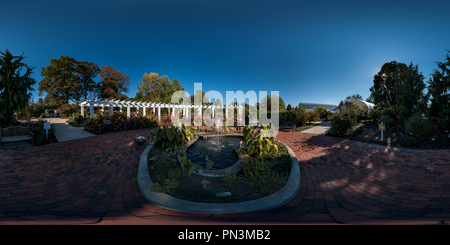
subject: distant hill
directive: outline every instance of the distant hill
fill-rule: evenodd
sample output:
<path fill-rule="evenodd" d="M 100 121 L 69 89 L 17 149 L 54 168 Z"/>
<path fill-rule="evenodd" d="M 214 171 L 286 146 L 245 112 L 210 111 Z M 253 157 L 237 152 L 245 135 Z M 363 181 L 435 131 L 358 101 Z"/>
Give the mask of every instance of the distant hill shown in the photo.
<path fill-rule="evenodd" d="M 337 105 L 326 104 L 310 103 L 300 103 L 300 105 L 304 105 L 308 111 L 314 109 L 314 107 L 322 106 L 323 107 L 327 110 L 333 112 L 337 111 Z"/>

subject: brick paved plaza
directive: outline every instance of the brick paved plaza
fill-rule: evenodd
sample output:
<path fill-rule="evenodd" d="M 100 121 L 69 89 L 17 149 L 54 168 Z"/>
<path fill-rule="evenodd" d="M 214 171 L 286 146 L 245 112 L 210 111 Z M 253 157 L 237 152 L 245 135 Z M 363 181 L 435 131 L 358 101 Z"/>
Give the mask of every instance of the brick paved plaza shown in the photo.
<path fill-rule="evenodd" d="M 142 129 L 106 134 L 41 146 L 0 150 L 0 224 L 223 224 L 395 224 L 441 224 L 450 220 L 450 176 L 449 167 L 450 159 L 448 150 L 431 151 L 390 148 L 331 137 L 298 132 L 280 132 L 277 137 L 294 151 L 300 164 L 301 178 L 300 192 L 294 199 L 282 207 L 261 212 L 241 214 L 194 214 L 170 211 L 156 207 L 143 198 L 136 182 L 139 159 L 146 146 L 134 144 L 133 137 L 137 135 L 149 135 L 151 129 Z"/>

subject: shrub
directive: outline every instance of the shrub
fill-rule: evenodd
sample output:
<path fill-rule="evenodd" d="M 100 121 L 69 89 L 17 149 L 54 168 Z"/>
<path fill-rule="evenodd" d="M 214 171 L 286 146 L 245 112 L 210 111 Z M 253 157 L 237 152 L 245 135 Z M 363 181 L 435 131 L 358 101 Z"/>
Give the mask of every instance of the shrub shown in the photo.
<path fill-rule="evenodd" d="M 306 115 L 307 117 L 307 121 L 309 122 L 316 121 L 320 119 L 319 114 L 318 112 L 312 111 L 308 111 Z"/>
<path fill-rule="evenodd" d="M 155 138 L 155 145 L 162 147 L 169 151 L 175 151 L 182 150 L 184 146 L 184 141 L 189 141 L 193 138 L 193 134 L 189 129 L 189 127 L 185 127 L 177 128 L 172 125 L 171 127 L 165 126 L 161 128 L 157 128 L 153 130 L 152 134 L 148 136 L 150 142 L 151 138 Z"/>
<path fill-rule="evenodd" d="M 375 109 L 370 110 L 368 114 L 368 118 L 372 120 L 378 120 L 379 116 L 380 118 L 382 114 L 382 110 L 378 108 L 373 108 Z"/>
<path fill-rule="evenodd" d="M 423 118 L 421 113 L 414 113 L 412 116 L 405 121 L 405 127 L 407 131 L 411 133 L 415 136 L 419 138 L 427 134 L 431 131 L 432 124 L 430 120 L 426 119 Z"/>
<path fill-rule="evenodd" d="M 379 124 L 383 123 L 387 127 L 392 126 L 394 123 L 394 118 L 393 120 L 390 116 L 386 115 L 384 115 L 376 122 Z"/>
<path fill-rule="evenodd" d="M 407 135 L 403 135 L 399 138 L 398 143 L 402 146 L 406 146 L 406 147 L 415 145 L 418 141 L 415 137 Z"/>
<path fill-rule="evenodd" d="M 45 108 L 43 104 L 35 103 L 33 103 L 30 108 L 30 111 L 29 111 L 32 116 L 39 117 L 45 113 Z"/>
<path fill-rule="evenodd" d="M 314 107 L 314 113 L 315 111 L 318 115 L 319 119 L 323 120 L 327 119 L 328 111 L 322 106 L 317 106 L 319 107 Z"/>
<path fill-rule="evenodd" d="M 331 118 L 331 123 L 330 121 L 331 127 L 330 132 L 331 134 L 335 134 L 339 136 L 344 136 L 347 132 L 353 128 L 357 121 L 356 113 L 351 109 L 344 109 L 344 110 L 337 113 Z"/>
<path fill-rule="evenodd" d="M 278 147 L 275 142 L 275 137 L 264 137 L 263 133 L 260 129 L 254 130 L 254 128 L 250 126 L 246 126 L 243 130 L 243 137 L 242 141 L 246 147 L 244 150 L 241 144 L 238 151 L 238 154 L 244 153 L 250 155 L 257 155 L 262 157 L 270 153 L 274 152 L 278 152 Z M 270 130 L 271 127 L 264 126 L 264 130 Z"/>
<path fill-rule="evenodd" d="M 292 160 L 289 154 L 282 154 L 278 160 L 273 166 L 274 169 L 278 174 L 283 175 L 287 175 L 290 173 L 292 165 Z"/>
<path fill-rule="evenodd" d="M 276 177 L 278 176 L 275 170 L 266 162 L 265 162 L 263 158 L 258 158 L 254 159 L 250 159 L 244 162 L 241 166 L 246 180 L 250 185 L 254 191 L 270 191 L 276 183 L 277 181 Z"/>
<path fill-rule="evenodd" d="M 384 116 L 394 117 L 395 115 L 395 111 L 394 107 L 386 107 L 388 108 L 384 108 L 381 112 L 381 115 Z"/>

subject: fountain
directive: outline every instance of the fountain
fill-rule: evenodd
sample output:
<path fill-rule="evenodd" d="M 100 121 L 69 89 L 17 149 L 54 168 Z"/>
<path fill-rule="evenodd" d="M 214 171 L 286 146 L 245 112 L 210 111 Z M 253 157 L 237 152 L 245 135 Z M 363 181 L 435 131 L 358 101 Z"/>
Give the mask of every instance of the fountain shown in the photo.
<path fill-rule="evenodd" d="M 241 162 L 241 160 L 236 149 L 239 149 L 242 139 L 242 135 L 236 135 L 224 134 L 223 128 L 220 124 L 219 120 L 216 119 L 209 134 L 201 134 L 197 136 L 197 139 L 190 143 L 186 150 L 186 156 L 192 163 L 201 165 L 202 167 L 206 167 L 206 156 L 210 160 L 214 162 L 213 166 L 210 170 L 205 170 L 205 173 L 210 174 L 209 176 L 216 176 L 216 177 L 224 175 L 226 171 L 230 171 L 235 172 L 239 170 L 241 166 L 233 166 Z"/>

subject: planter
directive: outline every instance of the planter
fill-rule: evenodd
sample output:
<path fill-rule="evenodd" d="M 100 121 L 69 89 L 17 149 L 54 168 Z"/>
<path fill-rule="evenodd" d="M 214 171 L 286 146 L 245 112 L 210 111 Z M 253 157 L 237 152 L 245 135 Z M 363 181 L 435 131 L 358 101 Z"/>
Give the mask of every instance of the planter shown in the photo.
<path fill-rule="evenodd" d="M 137 136 L 136 138 L 135 136 L 135 141 L 138 145 L 142 145 L 143 144 L 147 141 L 145 137 L 141 136 Z"/>

